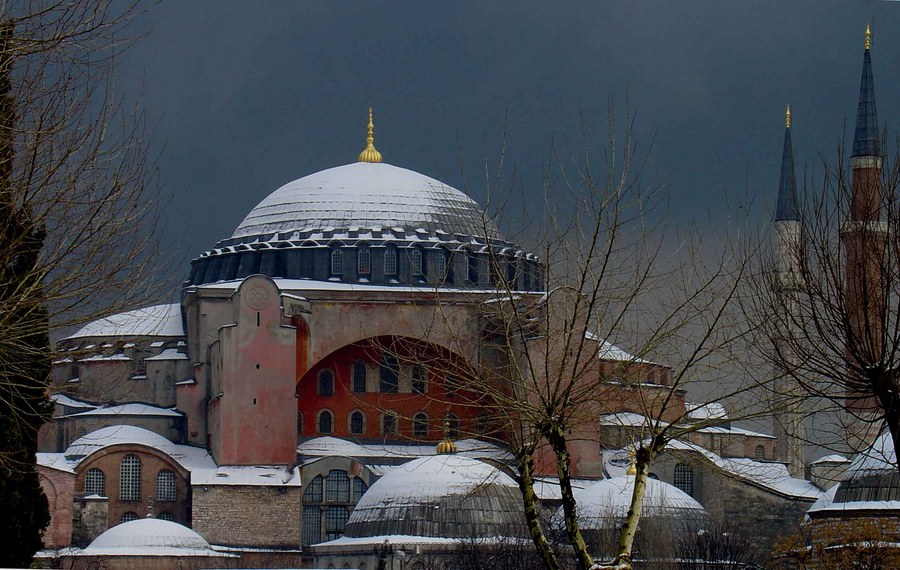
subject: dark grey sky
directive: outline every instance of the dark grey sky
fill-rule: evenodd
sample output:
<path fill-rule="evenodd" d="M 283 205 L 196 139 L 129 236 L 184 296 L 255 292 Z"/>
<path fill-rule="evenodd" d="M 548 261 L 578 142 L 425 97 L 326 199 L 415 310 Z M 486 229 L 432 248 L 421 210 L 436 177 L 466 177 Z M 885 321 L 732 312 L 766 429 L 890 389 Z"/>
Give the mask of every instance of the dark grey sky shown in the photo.
<path fill-rule="evenodd" d="M 845 130 L 852 134 L 863 52 L 863 32 L 867 18 L 874 22 L 873 56 L 879 120 L 894 130 L 900 123 L 900 2 L 810 1 L 695 1 L 481 2 L 165 2 L 149 9 L 136 26 L 151 33 L 122 57 L 116 83 L 132 96 L 139 92 L 153 122 L 155 143 L 162 148 L 160 165 L 168 228 L 167 243 L 192 258 L 231 233 L 253 206 L 283 183 L 325 168 L 352 162 L 364 145 L 366 107 L 375 107 L 376 144 L 387 162 L 421 172 L 461 188 L 460 155 L 470 175 L 469 193 L 482 201 L 483 148 L 496 156 L 504 135 L 504 116 L 508 111 L 507 160 L 515 164 L 523 191 L 537 196 L 552 138 L 580 149 L 579 113 L 582 109 L 598 157 L 604 148 L 607 101 L 612 97 L 623 111 L 626 91 L 637 114 L 638 142 L 644 145 L 657 133 L 647 173 L 668 189 L 675 221 L 711 212 L 713 221 L 724 216 L 725 194 L 739 199 L 747 188 L 773 203 L 777 187 L 785 103 L 794 106 L 793 140 L 799 168 L 817 166 L 820 153 L 832 158 Z"/>

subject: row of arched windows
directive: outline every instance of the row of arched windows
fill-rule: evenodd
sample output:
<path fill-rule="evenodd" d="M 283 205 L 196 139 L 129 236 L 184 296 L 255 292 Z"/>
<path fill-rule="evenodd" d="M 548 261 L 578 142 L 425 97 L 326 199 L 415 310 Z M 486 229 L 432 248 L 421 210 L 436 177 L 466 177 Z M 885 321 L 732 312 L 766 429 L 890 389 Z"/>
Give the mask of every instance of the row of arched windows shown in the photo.
<path fill-rule="evenodd" d="M 136 501 L 141 500 L 142 463 L 136 455 L 126 455 L 120 463 L 119 494 L 119 499 L 123 501 Z M 155 501 L 175 501 L 177 497 L 176 475 L 174 471 L 167 469 L 163 469 L 157 472 Z M 84 481 L 84 492 L 88 494 L 94 494 L 106 496 L 106 476 L 100 468 L 91 468 L 86 471 Z"/>
<path fill-rule="evenodd" d="M 379 364 L 379 377 L 378 392 L 383 393 L 399 393 L 400 366 L 398 357 L 389 351 L 383 351 Z M 350 390 L 355 393 L 364 393 L 368 391 L 367 376 L 367 366 L 362 360 L 358 360 L 350 365 Z M 425 367 L 417 364 L 410 367 L 411 387 L 411 392 L 415 394 L 425 394 L 428 390 L 428 373 Z M 326 368 L 319 371 L 317 378 L 317 394 L 323 396 L 331 396 L 335 394 L 336 386 L 336 377 L 332 369 Z M 452 379 L 447 382 L 448 394 L 452 391 L 455 384 Z"/>
<path fill-rule="evenodd" d="M 123 514 L 120 520 L 121 523 L 129 522 L 141 518 L 136 512 L 132 511 L 128 511 Z M 168 512 L 162 512 L 155 516 L 155 518 L 171 522 L 175 522 L 175 518 L 174 515 Z"/>
<path fill-rule="evenodd" d="M 424 412 L 418 412 L 412 418 L 412 435 L 416 437 L 428 437 L 434 426 L 428 415 Z M 367 418 L 365 413 L 359 410 L 353 410 L 347 417 L 348 432 L 353 435 L 364 435 L 367 430 Z M 380 434 L 385 435 L 397 435 L 399 431 L 400 418 L 396 412 L 386 411 L 381 414 L 381 423 Z M 316 430 L 319 434 L 328 435 L 334 433 L 335 429 L 334 413 L 330 410 L 324 409 L 319 411 L 317 417 Z M 445 429 L 448 437 L 455 439 L 459 437 L 460 429 L 460 418 L 454 414 L 447 414 L 440 429 Z M 476 430 L 480 433 L 486 433 L 486 422 L 476 420 Z M 302 432 L 302 415 L 298 415 L 298 432 Z"/>

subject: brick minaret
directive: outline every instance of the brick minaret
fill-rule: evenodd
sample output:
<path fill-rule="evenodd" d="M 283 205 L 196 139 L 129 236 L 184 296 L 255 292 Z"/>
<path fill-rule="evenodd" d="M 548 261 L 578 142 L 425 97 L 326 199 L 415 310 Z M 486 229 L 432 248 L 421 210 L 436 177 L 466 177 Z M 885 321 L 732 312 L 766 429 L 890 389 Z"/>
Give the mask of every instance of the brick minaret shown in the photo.
<path fill-rule="evenodd" d="M 774 222 L 776 238 L 775 265 L 775 285 L 781 298 L 781 310 L 790 312 L 794 315 L 785 315 L 784 323 L 798 323 L 797 293 L 802 283 L 802 274 L 799 255 L 800 235 L 800 222 L 791 138 L 791 109 L 788 105 L 785 116 L 785 130 L 779 190 Z M 790 474 L 795 477 L 804 477 L 803 443 L 805 438 L 804 416 L 802 392 L 798 383 L 790 377 L 781 377 L 776 388 L 778 399 L 774 420 L 774 428 L 777 439 L 776 458 L 787 463 Z M 785 330 L 785 335 L 791 335 L 793 331 Z"/>
<path fill-rule="evenodd" d="M 881 177 L 882 159 L 879 139 L 870 48 L 871 31 L 867 24 L 862 74 L 851 162 L 852 174 L 849 219 L 842 224 L 841 235 L 846 255 L 845 278 L 845 306 L 848 319 L 846 354 L 848 380 L 851 384 L 846 393 L 846 405 L 855 417 L 865 418 L 876 412 L 876 402 L 864 393 L 853 389 L 854 378 L 861 378 L 863 369 L 881 362 L 883 353 L 882 330 L 885 299 L 882 266 L 885 251 L 886 225 L 881 219 Z M 848 435 L 867 438 L 868 426 L 849 426 Z"/>

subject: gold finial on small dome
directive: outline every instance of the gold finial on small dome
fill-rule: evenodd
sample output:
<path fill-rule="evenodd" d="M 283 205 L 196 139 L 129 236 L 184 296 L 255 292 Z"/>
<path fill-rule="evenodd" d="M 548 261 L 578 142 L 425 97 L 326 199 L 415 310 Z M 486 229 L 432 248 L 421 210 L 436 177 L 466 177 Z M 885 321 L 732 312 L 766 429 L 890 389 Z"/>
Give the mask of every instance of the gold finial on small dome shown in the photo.
<path fill-rule="evenodd" d="M 630 462 L 628 467 L 626 471 L 626 475 L 633 476 L 637 474 L 636 463 L 636 450 L 633 448 L 629 449 Z"/>
<path fill-rule="evenodd" d="M 435 452 L 440 455 L 447 454 L 453 454 L 457 452 L 457 447 L 455 443 L 447 437 L 446 437 L 436 445 Z"/>
<path fill-rule="evenodd" d="M 366 140 L 367 144 L 366 148 L 359 154 L 358 162 L 378 163 L 382 163 L 382 154 L 374 147 L 373 126 L 373 112 L 371 106 L 369 109 L 369 114 Z"/>
<path fill-rule="evenodd" d="M 791 109 L 790 104 L 788 104 L 786 109 L 785 118 L 785 124 L 788 129 L 791 127 Z"/>
<path fill-rule="evenodd" d="M 870 24 L 868 21 L 866 25 L 865 36 L 865 50 L 869 50 L 871 46 L 871 29 Z"/>

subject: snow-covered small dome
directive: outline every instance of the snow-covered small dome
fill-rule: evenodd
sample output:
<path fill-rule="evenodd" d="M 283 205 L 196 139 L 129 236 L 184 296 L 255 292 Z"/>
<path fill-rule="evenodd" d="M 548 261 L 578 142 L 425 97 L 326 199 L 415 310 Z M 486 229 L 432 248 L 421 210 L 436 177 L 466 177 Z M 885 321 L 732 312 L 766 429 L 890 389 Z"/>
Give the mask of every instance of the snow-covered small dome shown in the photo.
<path fill-rule="evenodd" d="M 101 534 L 83 551 L 83 555 L 162 556 L 176 555 L 181 556 L 214 556 L 218 554 L 212 550 L 209 543 L 195 531 L 178 523 L 151 518 L 146 518 L 119 524 Z"/>
<path fill-rule="evenodd" d="M 353 510 L 346 528 L 347 537 L 368 537 L 397 535 L 456 538 L 523 535 L 524 521 L 517 483 L 497 468 L 481 461 L 455 455 L 437 455 L 414 460 L 393 469 L 372 485 Z"/>
<path fill-rule="evenodd" d="M 631 504 L 635 477 L 629 475 L 606 479 L 580 489 L 572 489 L 577 503 L 578 520 L 581 527 L 590 530 L 597 530 L 616 526 L 626 516 Z M 643 502 L 642 517 L 666 517 L 682 520 L 699 520 L 706 517 L 706 512 L 700 503 L 676 487 L 656 479 L 648 478 Z M 561 507 L 554 516 L 554 521 L 563 521 Z"/>
<path fill-rule="evenodd" d="M 354 228 L 404 229 L 410 233 L 422 228 L 429 233 L 439 231 L 485 237 L 484 217 L 476 202 L 460 191 L 432 178 L 410 170 L 382 163 L 359 162 L 320 171 L 288 183 L 273 192 L 252 209 L 233 233 L 232 238 L 245 238 L 282 232 L 304 232 L 330 230 L 339 232 Z"/>
<path fill-rule="evenodd" d="M 66 339 L 76 339 L 88 337 L 113 337 L 120 338 L 124 337 L 147 336 L 184 337 L 184 332 L 181 317 L 181 308 L 179 304 L 163 304 L 136 309 L 113 315 L 90 322 Z"/>
<path fill-rule="evenodd" d="M 141 444 L 165 452 L 170 455 L 175 454 L 175 445 L 164 437 L 156 433 L 140 427 L 128 425 L 113 425 L 96 430 L 78 438 L 65 450 L 64 457 L 84 457 L 100 449 L 114 445 L 123 444 Z"/>

